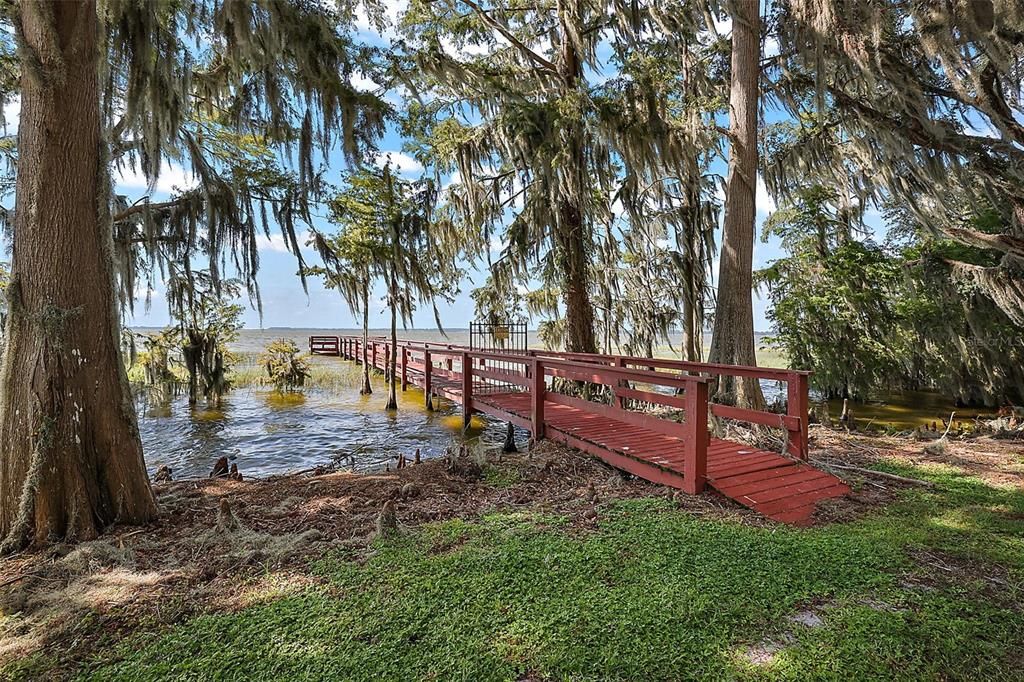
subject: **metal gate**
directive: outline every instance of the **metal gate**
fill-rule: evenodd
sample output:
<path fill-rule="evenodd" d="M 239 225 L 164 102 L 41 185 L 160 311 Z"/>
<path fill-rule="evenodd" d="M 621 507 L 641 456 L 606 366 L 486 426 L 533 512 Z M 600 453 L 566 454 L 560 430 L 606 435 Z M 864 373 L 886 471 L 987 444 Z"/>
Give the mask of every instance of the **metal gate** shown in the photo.
<path fill-rule="evenodd" d="M 498 323 L 486 322 L 470 322 L 470 350 L 477 351 L 491 351 L 507 353 L 527 354 L 528 348 L 528 337 L 527 322 L 502 322 Z"/>
<path fill-rule="evenodd" d="M 470 322 L 470 350 L 481 352 L 499 352 L 505 354 L 528 355 L 527 322 Z M 526 371 L 521 362 L 511 362 L 503 360 L 479 358 L 473 365 L 487 372 L 488 376 L 474 377 L 473 391 L 478 394 L 518 392 L 524 389 L 514 381 L 504 380 L 506 375 L 517 377 L 526 377 Z"/>

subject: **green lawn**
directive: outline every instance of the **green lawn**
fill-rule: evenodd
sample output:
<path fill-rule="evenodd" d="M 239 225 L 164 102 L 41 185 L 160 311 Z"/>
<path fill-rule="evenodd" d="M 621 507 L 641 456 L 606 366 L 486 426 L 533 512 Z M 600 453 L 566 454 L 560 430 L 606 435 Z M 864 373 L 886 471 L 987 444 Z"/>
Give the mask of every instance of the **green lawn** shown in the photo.
<path fill-rule="evenodd" d="M 199 617 L 162 632 L 138 634 L 94 659 L 84 677 L 93 680 L 383 679 L 492 680 L 541 679 L 599 680 L 760 679 L 1024 679 L 1024 594 L 1024 493 L 939 469 L 905 469 L 901 472 L 935 481 L 936 488 L 907 491 L 896 505 L 859 521 L 807 530 L 750 526 L 698 517 L 659 499 L 634 500 L 603 507 L 597 531 L 582 531 L 542 512 L 496 513 L 471 522 L 449 520 L 377 542 L 370 557 L 358 562 L 341 553 L 326 557 L 312 567 L 327 583 L 236 612 Z M 812 614 L 809 625 L 792 620 L 800 612 Z"/>

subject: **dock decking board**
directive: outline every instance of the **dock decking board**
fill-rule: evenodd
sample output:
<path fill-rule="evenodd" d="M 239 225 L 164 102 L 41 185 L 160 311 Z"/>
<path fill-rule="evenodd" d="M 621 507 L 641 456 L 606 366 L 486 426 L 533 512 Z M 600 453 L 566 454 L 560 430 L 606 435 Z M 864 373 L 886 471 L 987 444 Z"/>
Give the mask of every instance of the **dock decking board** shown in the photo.
<path fill-rule="evenodd" d="M 819 501 L 848 494 L 851 489 L 841 480 L 802 461 L 751 446 L 722 439 L 711 438 L 707 448 L 707 484 L 721 494 L 778 522 L 796 525 L 809 525 Z M 544 435 L 601 458 L 612 465 L 664 485 L 683 488 L 686 444 L 681 438 L 562 403 L 544 400 Z M 512 417 L 519 426 L 531 424 L 532 395 L 527 391 L 513 387 L 499 387 L 483 383 L 474 383 L 472 409 L 505 419 Z M 435 367 L 431 377 L 432 392 L 462 404 L 461 373 Z M 422 388 L 425 382 L 423 362 L 409 361 L 406 367 L 406 378 L 409 384 Z M 378 353 L 378 363 L 383 369 L 384 355 Z"/>

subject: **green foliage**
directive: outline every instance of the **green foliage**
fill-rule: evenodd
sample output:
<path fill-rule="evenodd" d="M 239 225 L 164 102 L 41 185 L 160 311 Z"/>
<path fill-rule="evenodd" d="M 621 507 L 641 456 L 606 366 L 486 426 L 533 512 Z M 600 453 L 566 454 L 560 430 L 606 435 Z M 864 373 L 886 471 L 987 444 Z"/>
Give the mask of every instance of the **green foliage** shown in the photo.
<path fill-rule="evenodd" d="M 311 209 L 325 193 L 325 162 L 337 148 L 349 164 L 364 159 L 382 133 L 389 106 L 376 95 L 357 90 L 350 81 L 356 71 L 373 75 L 378 68 L 376 52 L 354 41 L 350 29 L 355 21 L 354 3 L 186 0 L 157 4 L 112 0 L 99 3 L 102 117 L 105 141 L 104 160 L 111 175 L 140 173 L 151 183 L 150 192 L 139 200 L 111 193 L 109 210 L 114 226 L 114 258 L 121 305 L 130 308 L 141 281 L 151 287 L 168 266 L 194 261 L 215 279 L 222 277 L 221 266 L 230 259 L 235 273 L 259 307 L 257 236 L 278 228 L 287 246 L 303 265 L 298 242 L 299 225 L 312 223 Z M 0 102 L 6 103 L 17 94 L 21 69 L 35 66 L 15 46 L 21 8 L 13 8 L 0 17 L 4 30 L 0 45 Z M 152 195 L 159 178 L 180 169 L 192 178 L 157 201 Z M 0 156 L 10 164 L 16 153 L 11 137 L 0 140 Z M 11 188 L 7 176 L 0 178 L 0 193 Z"/>
<path fill-rule="evenodd" d="M 168 301 L 172 317 L 177 323 L 182 355 L 189 378 L 189 402 L 195 405 L 201 392 L 207 401 L 218 402 L 230 388 L 229 374 L 231 361 L 228 345 L 237 338 L 237 332 L 242 327 L 241 318 L 244 308 L 235 301 L 241 293 L 241 286 L 236 280 L 219 280 L 201 271 L 186 276 L 174 273 L 168 278 Z"/>
<path fill-rule="evenodd" d="M 492 319 L 498 304 L 517 300 L 517 288 L 527 284 L 558 292 L 563 309 L 544 312 L 548 329 L 562 328 L 561 339 L 574 346 L 594 346 L 594 307 L 600 307 L 606 342 L 621 329 L 646 347 L 651 324 L 663 335 L 687 300 L 689 307 L 702 310 L 717 210 L 715 187 L 709 167 L 718 146 L 713 114 L 722 104 L 723 78 L 711 76 L 719 56 L 705 24 L 711 18 L 689 2 L 638 2 L 625 9 L 614 3 L 582 4 L 569 11 L 553 1 L 524 5 L 503 0 L 461 4 L 413 1 L 403 18 L 403 77 L 431 96 L 409 107 L 403 122 L 410 152 L 442 173 L 458 172 L 448 189 L 447 211 L 463 233 L 468 253 L 488 262 L 491 280 L 476 301 L 479 316 Z M 653 311 L 641 288 L 652 282 L 629 280 L 616 292 L 615 312 L 605 299 L 607 275 L 631 270 L 620 262 L 595 264 L 597 227 L 614 222 L 616 236 L 633 233 L 638 257 L 644 257 L 647 245 L 670 241 L 677 257 L 663 259 L 677 286 L 661 288 Z M 667 324 L 661 306 L 666 298 L 673 312 Z M 572 325 L 559 324 L 560 314 L 572 319 Z M 492 244 L 500 237 L 500 257 Z"/>
<path fill-rule="evenodd" d="M 830 397 L 864 397 L 872 389 L 886 386 L 899 368 L 899 323 L 891 295 L 902 279 L 899 264 L 877 245 L 835 236 L 838 223 L 825 207 L 830 195 L 820 188 L 813 188 L 800 196 L 807 200 L 784 206 L 765 224 L 765 235 L 779 235 L 790 256 L 771 263 L 757 274 L 757 282 L 765 285 L 772 304 L 767 314 L 774 331 L 773 341 L 784 349 L 794 368 L 813 369 L 812 384 Z"/>
<path fill-rule="evenodd" d="M 290 391 L 302 386 L 311 375 L 309 365 L 305 357 L 300 355 L 298 346 L 293 341 L 286 339 L 281 339 L 269 343 L 260 357 L 260 361 L 264 364 L 269 379 L 279 391 Z"/>
<path fill-rule="evenodd" d="M 230 256 L 238 276 L 258 304 L 256 236 L 277 228 L 301 264 L 297 224 L 312 222 L 311 209 L 325 192 L 324 167 L 314 167 L 339 147 L 347 163 L 362 160 L 382 133 L 389 106 L 377 96 L 352 86 L 353 73 L 375 74 L 378 68 L 376 51 L 354 42 L 350 29 L 356 18 L 353 3 L 186 0 L 159 4 L 113 0 L 99 3 L 102 108 L 105 144 L 104 160 L 111 175 L 141 173 L 150 183 L 150 192 L 139 200 L 111 193 L 109 209 L 114 225 L 115 265 L 122 307 L 132 307 L 140 279 L 151 287 L 167 265 L 205 259 L 209 275 L 219 278 L 221 264 Z M 23 10 L 14 6 L 0 15 L 0 103 L 6 104 L 19 95 L 21 70 L 38 70 L 15 39 Z M 13 168 L 17 153 L 14 135 L 0 138 L 0 159 L 9 170 L 0 177 L 0 196 L 13 191 Z M 189 186 L 177 186 L 158 202 L 151 195 L 159 177 L 166 175 L 171 164 L 189 175 Z M 380 16 L 375 5 L 370 16 Z"/>
<path fill-rule="evenodd" d="M 789 255 L 773 262 L 758 273 L 758 281 L 767 287 L 775 342 L 783 349 L 794 367 L 813 370 L 812 384 L 829 397 L 864 397 L 879 390 L 930 387 L 952 395 L 959 403 L 993 405 L 1024 400 L 1024 350 L 1019 341 L 1024 333 L 979 287 L 952 275 L 949 260 L 990 266 L 991 253 L 953 241 L 933 239 L 908 211 L 891 211 L 893 227 L 886 247 L 852 238 L 853 225 L 836 206 L 836 192 L 814 185 L 781 206 L 765 224 L 765 236 L 778 235 Z M 983 230 L 992 215 L 983 213 L 973 220 Z"/>
<path fill-rule="evenodd" d="M 461 274 L 454 264 L 459 246 L 447 239 L 442 226 L 432 221 L 437 188 L 432 180 L 409 181 L 396 176 L 387 164 L 384 168 L 362 168 L 347 175 L 346 187 L 328 202 L 331 219 L 339 228 L 331 238 L 317 237 L 315 244 L 326 265 L 307 269 L 308 273 L 323 277 L 326 286 L 339 290 L 355 313 L 367 305 L 363 298 L 379 279 L 388 287 L 387 303 L 400 321 L 409 323 L 418 302 L 433 302 L 438 298 L 451 298 L 456 292 Z"/>
<path fill-rule="evenodd" d="M 998 258 L 984 267 L 954 257 L 946 264 L 960 279 L 970 280 L 1007 316 L 1024 327 L 1024 278 L 1019 264 L 1024 257 L 1024 126 L 1024 100 L 1017 94 L 1024 16 L 1015 2 L 920 3 L 907 1 L 850 3 L 845 0 L 794 0 L 773 3 L 772 25 L 780 44 L 788 46 L 768 68 L 774 100 L 789 112 L 793 134 L 783 146 L 770 139 L 765 179 L 774 194 L 793 193 L 813 183 L 837 188 L 856 213 L 873 203 L 892 203 L 913 214 L 915 222 L 933 236 L 953 239 L 972 251 L 992 251 Z M 990 214 L 987 229 L 964 217 L 964 207 Z"/>
<path fill-rule="evenodd" d="M 1024 625 L 1015 589 L 987 583 L 994 566 L 1008 566 L 1011 584 L 1024 578 L 1024 548 L 1013 519 L 1024 511 L 1024 497 L 1018 489 L 993 488 L 974 479 L 940 470 L 914 469 L 903 473 L 932 480 L 937 487 L 909 492 L 888 511 L 853 522 L 806 530 L 778 527 L 750 527 L 696 516 L 657 499 L 632 500 L 603 508 L 596 532 L 578 533 L 559 518 L 528 511 L 491 513 L 476 521 L 457 520 L 427 525 L 410 533 L 378 541 L 365 563 L 350 560 L 346 552 L 327 557 L 314 568 L 329 584 L 235 612 L 200 617 L 153 636 L 140 634 L 100 661 L 84 680 L 218 678 L 243 669 L 249 676 L 295 679 L 444 679 L 511 680 L 525 678 L 590 680 L 767 679 L 830 679 L 840 672 L 855 679 L 1016 679 Z M 781 650 L 765 665 L 752 664 L 743 653 L 763 641 L 778 642 Z M 972 569 L 955 578 L 913 556 L 941 556 L 946 563 L 968 562 Z M 791 621 L 795 613 L 810 607 L 824 624 L 810 628 Z"/>
<path fill-rule="evenodd" d="M 181 371 L 183 367 L 179 356 L 182 344 L 181 330 L 175 326 L 156 333 L 141 335 L 143 343 L 143 352 L 139 355 L 138 362 L 142 369 L 142 381 L 149 386 L 161 386 L 173 384 L 181 381 Z"/>

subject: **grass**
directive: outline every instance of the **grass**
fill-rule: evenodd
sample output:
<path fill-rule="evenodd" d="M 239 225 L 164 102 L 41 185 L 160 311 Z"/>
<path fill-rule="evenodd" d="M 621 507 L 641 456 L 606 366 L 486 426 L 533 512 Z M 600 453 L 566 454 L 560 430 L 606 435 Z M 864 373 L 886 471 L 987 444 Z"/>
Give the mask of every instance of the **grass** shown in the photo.
<path fill-rule="evenodd" d="M 602 507 L 597 530 L 582 532 L 565 519 L 535 510 L 494 513 L 476 519 L 438 522 L 376 542 L 366 560 L 354 561 L 351 551 L 328 555 L 310 568 L 325 584 L 235 612 L 202 616 L 163 631 L 136 634 L 111 651 L 99 653 L 81 678 L 91 680 L 215 679 L 412 679 L 513 680 L 523 678 L 586 680 L 771 679 L 1023 679 L 1024 627 L 1022 584 L 1024 577 L 1024 492 L 995 487 L 947 468 L 890 467 L 891 471 L 934 481 L 935 488 L 906 491 L 897 505 L 857 521 L 807 530 L 750 526 L 696 516 L 660 499 L 632 500 Z M 793 622 L 792 615 L 809 609 L 822 621 L 817 627 Z"/>
<path fill-rule="evenodd" d="M 361 368 L 357 365 L 332 358 L 314 358 L 310 363 L 310 374 L 305 383 L 306 387 L 338 392 L 346 391 L 359 384 L 361 377 Z M 228 375 L 228 379 L 232 388 L 269 387 L 273 385 L 264 365 L 259 360 L 260 353 L 244 352 L 231 353 Z M 137 385 L 145 385 L 146 381 L 144 363 L 147 354 L 143 351 L 135 364 L 128 369 L 128 377 L 130 382 Z M 188 383 L 188 376 L 183 364 L 171 364 L 171 370 L 178 382 L 184 385 Z"/>

